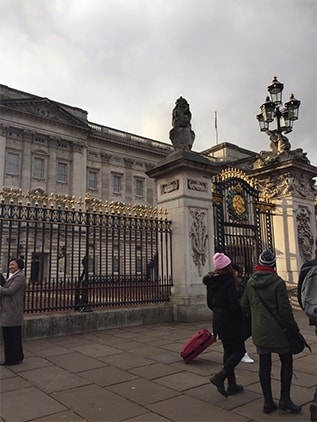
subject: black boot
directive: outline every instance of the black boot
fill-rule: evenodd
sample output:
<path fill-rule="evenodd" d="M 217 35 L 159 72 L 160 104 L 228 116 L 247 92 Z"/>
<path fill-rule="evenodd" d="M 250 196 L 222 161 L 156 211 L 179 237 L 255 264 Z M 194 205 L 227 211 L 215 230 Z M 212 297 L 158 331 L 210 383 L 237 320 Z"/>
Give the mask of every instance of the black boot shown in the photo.
<path fill-rule="evenodd" d="M 311 422 L 316 422 L 317 420 L 317 405 L 315 404 L 311 404 L 310 407 L 310 417 Z"/>
<path fill-rule="evenodd" d="M 238 384 L 234 383 L 236 384 L 228 384 L 227 393 L 228 395 L 232 395 L 237 394 L 241 392 L 243 392 L 244 389 L 242 385 Z"/>
<path fill-rule="evenodd" d="M 228 384 L 227 393 L 229 395 L 234 395 L 239 393 L 243 391 L 244 390 L 243 386 L 236 383 L 235 371 L 233 370 L 229 372 L 227 372 L 227 380 Z"/>
<path fill-rule="evenodd" d="M 301 410 L 301 406 L 294 404 L 290 398 L 291 383 L 292 379 L 293 369 L 293 358 L 291 354 L 285 354 L 279 355 L 281 362 L 281 371 L 280 375 L 281 379 L 281 392 L 279 404 L 279 409 L 284 411 L 288 411 L 291 413 L 299 413 Z"/>
<path fill-rule="evenodd" d="M 268 414 L 269 414 L 274 411 L 277 410 L 278 407 L 276 403 L 272 400 L 269 401 L 265 400 L 264 403 L 263 409 L 263 413 Z"/>
<path fill-rule="evenodd" d="M 279 402 L 279 409 L 284 411 L 288 411 L 291 413 L 298 413 L 302 410 L 300 405 L 295 405 L 289 397 L 282 397 Z"/>
<path fill-rule="evenodd" d="M 219 373 L 210 378 L 210 382 L 217 387 L 218 392 L 222 395 L 227 398 L 228 396 L 228 394 L 226 390 L 225 391 L 224 381 L 226 377 L 227 373 L 225 369 L 222 369 Z"/>
<path fill-rule="evenodd" d="M 276 410 L 278 406 L 273 400 L 271 384 L 271 354 L 266 354 L 264 355 L 260 355 L 259 377 L 264 399 L 263 413 L 268 414 Z"/>

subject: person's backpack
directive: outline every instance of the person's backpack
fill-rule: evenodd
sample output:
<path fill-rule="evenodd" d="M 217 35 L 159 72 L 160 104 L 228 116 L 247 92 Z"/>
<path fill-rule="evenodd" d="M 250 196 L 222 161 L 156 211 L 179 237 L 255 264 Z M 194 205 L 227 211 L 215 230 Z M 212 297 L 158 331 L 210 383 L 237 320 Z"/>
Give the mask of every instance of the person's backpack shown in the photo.
<path fill-rule="evenodd" d="M 311 267 L 305 276 L 301 286 L 300 296 L 301 300 L 301 306 L 308 317 L 310 321 L 317 323 L 317 265 Z"/>

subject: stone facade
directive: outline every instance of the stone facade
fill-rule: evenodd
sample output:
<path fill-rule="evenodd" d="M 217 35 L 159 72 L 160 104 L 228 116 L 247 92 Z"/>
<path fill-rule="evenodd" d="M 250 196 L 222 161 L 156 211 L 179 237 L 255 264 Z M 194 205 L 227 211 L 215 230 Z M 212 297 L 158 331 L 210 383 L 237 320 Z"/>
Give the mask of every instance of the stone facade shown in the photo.
<path fill-rule="evenodd" d="M 23 192 L 40 190 L 49 195 L 51 193 L 85 198 L 86 192 L 90 192 L 92 196 L 101 200 L 149 205 L 156 205 L 156 197 L 154 181 L 146 176 L 145 172 L 155 166 L 158 162 L 172 151 L 172 147 L 164 143 L 89 122 L 86 111 L 0 85 L 0 169 L 0 185 L 5 188 L 22 189 Z"/>
<path fill-rule="evenodd" d="M 211 199 L 210 185 L 212 176 L 229 167 L 240 169 L 256 179 L 262 195 L 274 205 L 274 232 L 278 269 L 282 277 L 296 283 L 299 267 L 314 254 L 314 240 L 316 236 L 316 212 L 314 206 L 316 191 L 314 180 L 317 174 L 317 168 L 311 165 L 305 153 L 300 149 L 292 151 L 290 144 L 288 149 L 273 149 L 257 153 L 226 142 L 212 147 L 200 153 L 193 153 L 188 156 L 195 138 L 190 122 L 191 115 L 187 101 L 181 97 L 173 110 L 172 129 L 169 134 L 172 145 L 90 122 L 86 111 L 81 109 L 0 85 L 0 185 L 8 189 L 20 189 L 24 192 L 40 191 L 49 194 L 74 196 L 77 200 L 86 197 L 86 193 L 99 200 L 154 206 L 166 206 L 171 212 L 169 218 L 176 216 L 173 222 L 173 236 L 180 236 L 179 245 L 184 244 L 183 231 L 177 232 L 178 218 L 185 222 L 192 244 L 187 244 L 188 254 L 192 254 L 191 245 L 213 244 L 212 214 L 205 214 L 205 206 L 199 205 L 200 197 Z M 210 265 L 211 246 L 207 257 L 194 253 L 194 268 L 199 277 Z M 208 240 L 198 239 L 194 227 L 195 220 L 202 228 L 207 220 Z M 183 209 L 175 199 L 185 189 Z M 187 198 L 193 197 L 192 203 Z"/>

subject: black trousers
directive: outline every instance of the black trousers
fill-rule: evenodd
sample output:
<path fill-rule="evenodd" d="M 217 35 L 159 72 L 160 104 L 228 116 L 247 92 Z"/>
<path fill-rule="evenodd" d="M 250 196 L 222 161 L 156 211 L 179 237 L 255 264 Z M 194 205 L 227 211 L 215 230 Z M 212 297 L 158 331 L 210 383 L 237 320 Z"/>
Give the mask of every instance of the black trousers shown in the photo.
<path fill-rule="evenodd" d="M 272 400 L 271 378 L 272 358 L 272 353 L 268 353 L 264 354 L 259 354 L 259 376 L 264 398 L 266 401 L 271 402 Z M 281 364 L 280 375 L 280 397 L 288 399 L 290 396 L 291 384 L 293 372 L 293 357 L 291 353 L 287 353 L 285 354 L 279 354 Z"/>
<path fill-rule="evenodd" d="M 4 346 L 5 364 L 15 364 L 23 360 L 24 358 L 22 342 L 22 326 L 12 326 L 8 327 L 2 327 L 2 333 L 4 342 Z"/>
<path fill-rule="evenodd" d="M 223 358 L 223 365 L 225 370 L 227 374 L 227 379 L 229 384 L 235 384 L 236 380 L 235 376 L 234 369 L 239 363 L 244 355 L 245 351 L 245 346 L 243 337 L 235 337 L 235 338 L 223 340 L 222 341 L 224 351 Z"/>

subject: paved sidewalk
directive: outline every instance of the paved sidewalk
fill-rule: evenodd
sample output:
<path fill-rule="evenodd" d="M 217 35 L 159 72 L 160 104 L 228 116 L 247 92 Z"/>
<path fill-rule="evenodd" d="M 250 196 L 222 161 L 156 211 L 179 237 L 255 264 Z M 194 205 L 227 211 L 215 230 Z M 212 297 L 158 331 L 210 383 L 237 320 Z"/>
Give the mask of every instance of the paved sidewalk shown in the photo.
<path fill-rule="evenodd" d="M 38 340 L 29 340 L 24 343 L 25 359 L 21 365 L 10 367 L 0 367 L 0 420 L 9 422 L 36 421 L 111 421 L 138 421 L 142 422 L 171 421 L 290 421 L 310 421 L 309 404 L 312 398 L 316 381 L 316 340 L 313 328 L 309 326 L 306 318 L 301 311 L 295 311 L 295 316 L 313 350 L 311 355 L 308 350 L 295 357 L 292 396 L 293 400 L 304 407 L 300 415 L 287 415 L 279 411 L 266 416 L 262 411 L 263 401 L 258 380 L 258 358 L 251 340 L 247 342 L 248 353 L 257 361 L 253 364 L 240 363 L 237 369 L 238 382 L 244 385 L 245 391 L 239 395 L 223 398 L 209 382 L 209 376 L 220 369 L 222 357 L 222 347 L 220 342 L 213 344 L 190 364 L 186 365 L 180 357 L 181 346 L 200 328 L 210 328 L 210 322 L 196 323 L 161 323 L 156 325 L 116 329 Z M 279 398 L 279 363 L 276 355 L 273 366 L 273 391 L 275 399 Z"/>

